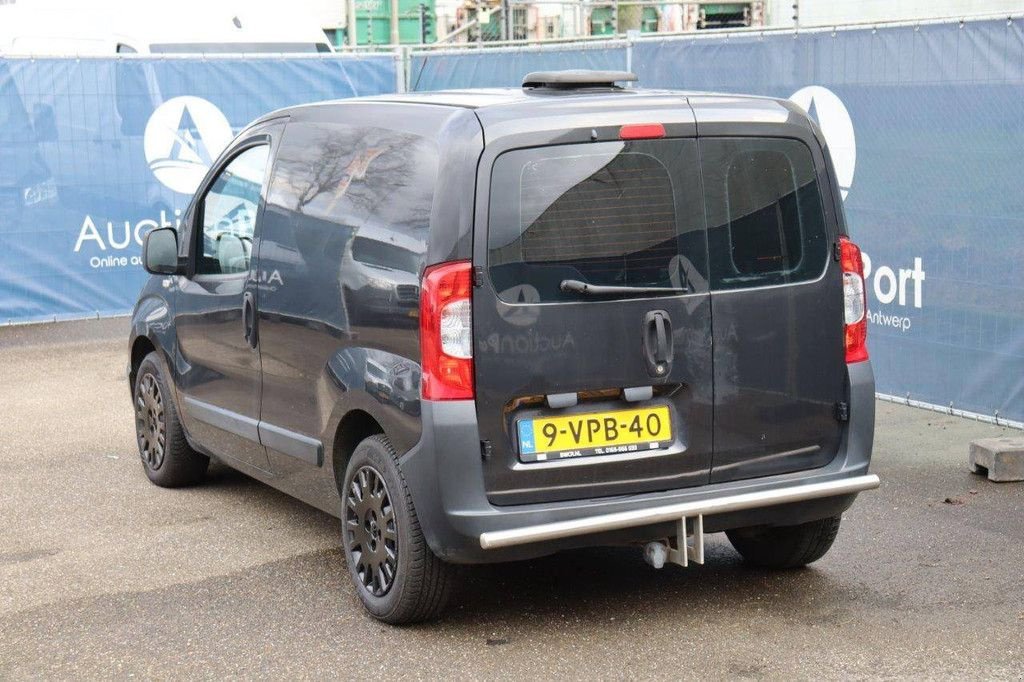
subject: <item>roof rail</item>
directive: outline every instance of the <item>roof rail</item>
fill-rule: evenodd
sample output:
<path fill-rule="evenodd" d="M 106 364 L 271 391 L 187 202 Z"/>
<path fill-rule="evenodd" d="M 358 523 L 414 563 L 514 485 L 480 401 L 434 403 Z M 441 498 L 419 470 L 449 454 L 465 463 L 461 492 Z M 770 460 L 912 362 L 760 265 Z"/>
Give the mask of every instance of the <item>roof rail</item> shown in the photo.
<path fill-rule="evenodd" d="M 624 71 L 607 71 L 575 69 L 571 70 L 531 72 L 524 77 L 522 85 L 524 89 L 542 88 L 563 89 L 592 88 L 615 88 L 617 82 L 635 82 L 639 80 L 635 73 Z"/>

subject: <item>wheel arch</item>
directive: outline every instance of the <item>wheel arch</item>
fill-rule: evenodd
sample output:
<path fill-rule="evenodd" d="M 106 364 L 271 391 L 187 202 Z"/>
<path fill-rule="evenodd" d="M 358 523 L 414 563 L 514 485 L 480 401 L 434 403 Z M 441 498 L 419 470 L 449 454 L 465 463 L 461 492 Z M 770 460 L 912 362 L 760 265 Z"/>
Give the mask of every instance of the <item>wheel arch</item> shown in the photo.
<path fill-rule="evenodd" d="M 128 367 L 129 389 L 133 391 L 138 369 L 149 352 L 159 352 L 168 370 L 172 373 L 167 378 L 173 392 L 176 388 L 171 360 L 175 343 L 175 337 L 173 309 L 174 296 L 172 291 L 167 290 L 166 278 L 152 276 L 145 284 L 131 316 L 131 330 L 129 336 L 129 358 Z"/>
<path fill-rule="evenodd" d="M 383 426 L 372 414 L 360 408 L 353 408 L 343 416 L 336 427 L 331 447 L 331 458 L 334 477 L 340 496 L 344 482 L 345 471 L 349 460 L 358 444 L 370 436 L 386 433 Z"/>
<path fill-rule="evenodd" d="M 153 341 L 143 334 L 135 338 L 132 343 L 130 353 L 129 380 L 129 389 L 133 391 L 138 370 L 145 357 L 150 353 L 156 351 L 156 346 Z"/>

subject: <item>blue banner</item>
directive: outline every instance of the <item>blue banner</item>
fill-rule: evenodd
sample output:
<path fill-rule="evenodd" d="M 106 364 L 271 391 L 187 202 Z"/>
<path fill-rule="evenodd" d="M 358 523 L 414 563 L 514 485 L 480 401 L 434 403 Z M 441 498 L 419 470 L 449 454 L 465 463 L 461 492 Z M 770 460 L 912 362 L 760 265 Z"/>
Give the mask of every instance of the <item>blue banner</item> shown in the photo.
<path fill-rule="evenodd" d="M 146 276 L 139 263 L 141 239 L 150 228 L 176 224 L 206 170 L 232 137 L 251 120 L 281 107 L 326 99 L 395 92 L 396 66 L 394 55 L 353 57 L 29 59 L 0 58 L 0 323 L 128 313 Z"/>
<path fill-rule="evenodd" d="M 870 314 L 869 343 L 879 392 L 941 406 L 1024 422 L 1024 278 L 1017 276 L 1024 257 L 1024 19 L 1009 19 L 803 32 L 758 32 L 642 39 L 608 56 L 607 68 L 633 68 L 644 87 L 750 93 L 793 99 L 819 123 L 829 144 L 843 192 L 850 233 L 865 251 Z M 494 54 L 483 69 L 472 54 L 416 56 L 411 72 L 421 73 L 419 89 L 519 84 L 526 69 L 590 68 L 592 61 L 589 50 Z"/>

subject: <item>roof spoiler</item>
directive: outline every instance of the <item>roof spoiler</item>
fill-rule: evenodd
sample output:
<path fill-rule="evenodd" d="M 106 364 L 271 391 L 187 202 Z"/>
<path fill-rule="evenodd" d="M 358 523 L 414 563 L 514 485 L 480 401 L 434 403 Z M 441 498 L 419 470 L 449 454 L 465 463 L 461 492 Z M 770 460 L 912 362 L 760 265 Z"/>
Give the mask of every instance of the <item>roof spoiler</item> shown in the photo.
<path fill-rule="evenodd" d="M 524 77 L 522 84 L 523 89 L 545 88 L 558 89 L 603 88 L 617 88 L 616 83 L 623 82 L 630 83 L 638 81 L 637 74 L 626 71 L 609 71 L 575 69 L 569 70 L 531 72 Z"/>

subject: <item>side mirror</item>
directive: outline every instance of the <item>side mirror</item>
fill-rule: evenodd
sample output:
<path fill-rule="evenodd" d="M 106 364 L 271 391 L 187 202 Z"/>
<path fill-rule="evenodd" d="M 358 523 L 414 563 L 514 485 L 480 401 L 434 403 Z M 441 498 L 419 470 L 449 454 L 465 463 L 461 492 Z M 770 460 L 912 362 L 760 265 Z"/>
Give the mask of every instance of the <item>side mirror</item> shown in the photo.
<path fill-rule="evenodd" d="M 54 111 L 51 106 L 37 103 L 33 108 L 32 124 L 35 136 L 37 142 L 49 142 L 57 140 L 58 137 Z"/>
<path fill-rule="evenodd" d="M 170 227 L 151 230 L 146 236 L 143 242 L 142 259 L 145 270 L 150 273 L 167 275 L 180 274 L 181 270 L 178 261 L 178 244 L 176 231 Z"/>

